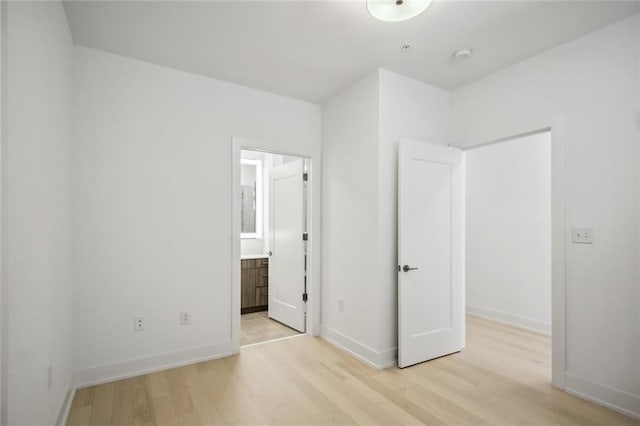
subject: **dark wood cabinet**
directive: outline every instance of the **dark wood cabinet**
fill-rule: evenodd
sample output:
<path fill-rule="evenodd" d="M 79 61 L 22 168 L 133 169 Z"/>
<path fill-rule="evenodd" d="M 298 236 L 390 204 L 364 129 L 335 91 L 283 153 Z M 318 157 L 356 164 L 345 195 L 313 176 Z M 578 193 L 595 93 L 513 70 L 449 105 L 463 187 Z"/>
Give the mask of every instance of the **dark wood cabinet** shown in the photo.
<path fill-rule="evenodd" d="M 245 259 L 241 260 L 242 267 L 241 274 L 241 314 L 268 310 L 268 272 L 269 258 L 261 258 L 259 259 Z"/>

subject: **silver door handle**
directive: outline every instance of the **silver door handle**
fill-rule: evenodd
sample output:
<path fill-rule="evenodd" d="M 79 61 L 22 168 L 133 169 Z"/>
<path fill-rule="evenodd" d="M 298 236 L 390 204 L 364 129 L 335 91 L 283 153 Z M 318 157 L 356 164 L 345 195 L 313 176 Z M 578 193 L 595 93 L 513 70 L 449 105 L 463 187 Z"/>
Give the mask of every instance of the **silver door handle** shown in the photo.
<path fill-rule="evenodd" d="M 414 267 L 409 267 L 409 265 L 405 265 L 401 267 L 403 272 L 407 272 L 413 270 L 417 270 L 420 268 Z"/>

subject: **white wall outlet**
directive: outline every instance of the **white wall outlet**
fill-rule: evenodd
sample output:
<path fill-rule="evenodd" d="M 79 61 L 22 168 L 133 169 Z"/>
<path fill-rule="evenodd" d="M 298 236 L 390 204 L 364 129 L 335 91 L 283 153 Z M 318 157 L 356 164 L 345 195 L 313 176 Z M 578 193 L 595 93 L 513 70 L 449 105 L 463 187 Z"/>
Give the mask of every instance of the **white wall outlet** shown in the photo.
<path fill-rule="evenodd" d="M 180 315 L 180 324 L 183 325 L 189 325 L 191 322 L 191 313 L 189 312 L 181 312 Z"/>
<path fill-rule="evenodd" d="M 572 227 L 572 242 L 578 244 L 594 244 L 594 232 L 593 227 Z"/>
<path fill-rule="evenodd" d="M 137 331 L 142 331 L 145 329 L 144 318 L 145 317 L 140 316 L 136 316 L 134 319 L 134 331 L 139 332 Z"/>
<path fill-rule="evenodd" d="M 51 364 L 49 364 L 48 368 L 47 389 L 50 390 L 53 384 L 53 365 Z"/>
<path fill-rule="evenodd" d="M 337 302 L 337 308 L 339 312 L 344 312 L 344 299 L 340 298 Z"/>

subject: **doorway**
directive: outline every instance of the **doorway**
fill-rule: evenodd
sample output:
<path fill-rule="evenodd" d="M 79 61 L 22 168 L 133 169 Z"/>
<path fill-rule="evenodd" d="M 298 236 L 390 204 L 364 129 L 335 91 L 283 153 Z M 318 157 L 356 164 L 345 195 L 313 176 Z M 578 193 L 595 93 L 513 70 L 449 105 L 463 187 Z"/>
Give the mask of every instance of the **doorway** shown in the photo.
<path fill-rule="evenodd" d="M 409 259 L 405 265 L 401 246 L 402 230 L 406 228 L 410 237 L 413 227 L 403 227 L 401 209 L 406 202 L 413 202 L 423 196 L 424 188 L 415 185 L 415 179 L 403 179 L 403 174 L 410 169 L 409 165 L 414 159 L 423 160 L 422 163 L 433 162 L 445 165 L 454 163 L 454 157 L 458 156 L 460 151 L 468 151 L 522 137 L 546 133 L 549 140 L 549 206 L 550 224 L 547 231 L 550 235 L 548 243 L 550 255 L 551 337 L 551 385 L 564 390 L 566 365 L 565 354 L 566 331 L 565 326 L 565 246 L 566 230 L 564 210 L 564 178 L 564 125 L 562 117 L 557 117 L 548 127 L 540 127 L 536 130 L 517 133 L 509 137 L 466 146 L 460 149 L 432 145 L 428 148 L 426 143 L 404 139 L 400 142 L 399 159 L 399 264 L 399 277 L 416 275 L 416 268 L 420 271 L 421 262 Z M 402 290 L 403 282 L 399 281 L 399 316 L 402 316 L 402 297 L 415 305 L 422 300 L 417 292 L 427 284 L 432 286 L 433 279 L 418 283 L 416 287 L 407 286 Z M 464 196 L 464 192 L 451 189 L 445 185 L 441 189 L 455 197 Z M 429 336 L 424 333 L 412 333 L 411 329 L 404 330 L 399 319 L 399 337 L 404 331 L 408 335 Z M 464 236 L 464 226 L 450 226 L 451 231 L 461 230 Z M 422 350 L 422 361 L 433 357 L 429 356 L 426 350 Z M 421 239 L 421 244 L 434 243 L 433 239 Z M 455 176 L 455 167 L 450 166 L 451 178 Z M 403 341 L 399 338 L 399 352 L 403 350 Z M 458 240 L 456 236 L 452 232 L 450 241 Z M 454 207 L 452 203 L 440 203 L 444 206 Z M 451 270 L 464 272 L 464 267 Z M 417 252 L 425 252 L 423 247 Z M 439 355 L 447 355 L 446 350 Z M 403 190 L 408 193 L 402 197 Z M 403 151 L 403 143 L 407 149 Z"/>
<path fill-rule="evenodd" d="M 496 143 L 465 150 L 466 176 L 466 313 L 546 335 L 551 335 L 551 138 L 549 130 L 539 133 L 512 138 Z"/>
<path fill-rule="evenodd" d="M 303 157 L 246 149 L 241 149 L 240 154 L 240 181 L 236 189 L 240 199 L 240 317 L 239 346 L 251 345 L 301 335 L 306 332 L 307 304 L 307 266 L 310 262 L 308 246 L 309 160 Z"/>
<path fill-rule="evenodd" d="M 566 269 L 565 258 L 565 244 L 568 234 L 566 229 L 565 212 L 565 153 L 564 130 L 564 118 L 560 116 L 550 119 L 548 123 L 531 123 L 530 127 L 524 128 L 519 132 L 514 132 L 509 136 L 467 145 L 462 150 L 469 151 L 510 140 L 543 133 L 548 135 L 550 146 L 550 220 L 551 284 L 551 385 L 560 389 L 565 389 L 566 373 L 566 323 L 565 284 Z"/>

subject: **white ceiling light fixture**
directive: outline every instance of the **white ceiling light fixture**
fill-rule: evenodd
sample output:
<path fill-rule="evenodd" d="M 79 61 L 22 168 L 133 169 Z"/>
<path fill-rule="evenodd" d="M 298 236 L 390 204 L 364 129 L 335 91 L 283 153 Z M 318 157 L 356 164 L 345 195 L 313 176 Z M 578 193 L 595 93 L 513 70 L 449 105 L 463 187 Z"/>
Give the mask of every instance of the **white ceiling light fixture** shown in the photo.
<path fill-rule="evenodd" d="M 464 49 L 456 51 L 452 54 L 453 58 L 457 60 L 467 60 L 472 57 L 473 51 L 470 49 Z"/>
<path fill-rule="evenodd" d="M 367 0 L 367 9 L 372 16 L 382 21 L 389 22 L 398 22 L 407 20 L 416 17 L 427 9 L 433 0 Z"/>

